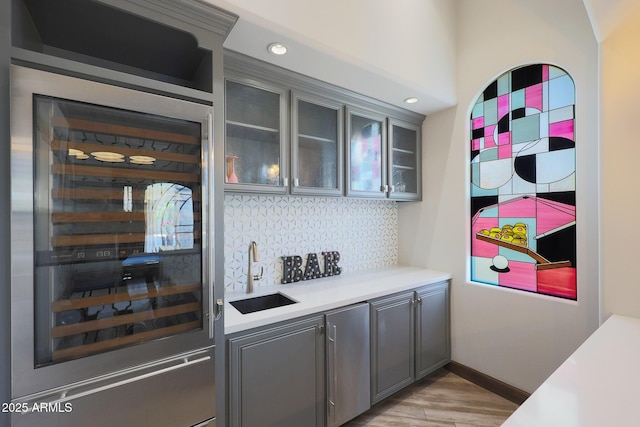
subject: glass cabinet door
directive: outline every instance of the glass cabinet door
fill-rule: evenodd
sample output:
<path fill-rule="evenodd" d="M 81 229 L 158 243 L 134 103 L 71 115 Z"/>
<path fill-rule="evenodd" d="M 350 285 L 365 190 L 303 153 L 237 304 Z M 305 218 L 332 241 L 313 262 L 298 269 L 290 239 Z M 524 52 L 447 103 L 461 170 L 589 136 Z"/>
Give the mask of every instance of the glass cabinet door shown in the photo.
<path fill-rule="evenodd" d="M 347 146 L 349 162 L 347 195 L 380 198 L 386 198 L 386 117 L 379 115 L 354 109 L 348 109 L 348 139 Z"/>
<path fill-rule="evenodd" d="M 135 112 L 46 96 L 34 95 L 34 141 L 35 362 L 38 367 L 75 359 L 203 328 L 202 163 L 202 123 Z"/>
<path fill-rule="evenodd" d="M 310 194 L 341 195 L 343 191 L 343 168 L 342 109 L 341 105 L 310 96 L 294 93 L 292 97 L 293 101 L 292 120 L 292 194 Z"/>
<path fill-rule="evenodd" d="M 421 134 L 419 126 L 409 123 L 393 119 L 389 119 L 389 174 L 390 190 L 389 197 L 393 199 L 402 200 L 421 200 L 421 172 L 420 168 L 421 144 Z"/>
<path fill-rule="evenodd" d="M 283 129 L 285 105 L 284 91 L 277 88 L 263 87 L 227 80 L 225 97 L 226 107 L 226 138 L 225 145 L 226 169 L 225 188 L 239 191 L 286 192 L 287 181 L 286 166 L 286 152 L 283 145 Z"/>

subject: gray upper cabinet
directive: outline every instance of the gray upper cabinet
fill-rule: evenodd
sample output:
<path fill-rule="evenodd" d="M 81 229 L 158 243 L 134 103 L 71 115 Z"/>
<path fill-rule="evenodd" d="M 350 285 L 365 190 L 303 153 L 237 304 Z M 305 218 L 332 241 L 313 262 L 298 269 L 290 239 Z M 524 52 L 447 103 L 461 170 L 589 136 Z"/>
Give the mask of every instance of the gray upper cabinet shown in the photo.
<path fill-rule="evenodd" d="M 319 97 L 295 91 L 292 94 L 292 106 L 291 121 L 292 125 L 291 140 L 291 175 L 292 179 L 291 194 L 342 195 L 343 191 L 343 110 L 342 105 Z"/>
<path fill-rule="evenodd" d="M 386 176 L 386 117 L 380 114 L 352 107 L 347 107 L 347 133 L 348 137 L 347 146 L 347 196 L 374 198 L 383 198 L 387 197 Z"/>
<path fill-rule="evenodd" d="M 227 177 L 224 190 L 235 191 L 305 195 L 343 196 L 404 201 L 421 200 L 421 126 L 424 116 L 233 52 L 225 52 L 226 98 L 226 145 Z"/>
<path fill-rule="evenodd" d="M 225 174 L 225 188 L 237 191 L 246 191 L 268 193 L 286 193 L 288 184 L 287 148 L 285 144 L 286 116 L 287 107 L 286 90 L 276 86 L 247 80 L 237 80 L 227 79 L 225 98 L 226 135 L 225 148 L 226 169 Z"/>
<path fill-rule="evenodd" d="M 352 107 L 347 108 L 347 196 L 374 198 L 385 198 L 402 201 L 410 201 L 421 200 L 421 129 L 419 124 L 414 123 Z"/>
<path fill-rule="evenodd" d="M 143 87 L 152 92 L 169 93 L 185 98 L 212 101 L 214 92 L 214 81 L 222 78 L 212 66 L 222 60 L 222 43 L 238 17 L 210 4 L 190 0 L 162 1 L 136 0 L 102 0 L 98 1 L 70 0 L 59 2 L 44 0 L 11 0 L 13 58 L 25 64 L 34 64 L 62 73 L 71 73 L 91 79 L 113 82 L 124 86 Z"/>
<path fill-rule="evenodd" d="M 388 146 L 388 174 L 389 190 L 388 194 L 391 199 L 398 200 L 421 200 L 422 195 L 421 174 L 421 129 L 419 125 L 401 120 L 390 118 L 388 121 L 389 141 Z"/>

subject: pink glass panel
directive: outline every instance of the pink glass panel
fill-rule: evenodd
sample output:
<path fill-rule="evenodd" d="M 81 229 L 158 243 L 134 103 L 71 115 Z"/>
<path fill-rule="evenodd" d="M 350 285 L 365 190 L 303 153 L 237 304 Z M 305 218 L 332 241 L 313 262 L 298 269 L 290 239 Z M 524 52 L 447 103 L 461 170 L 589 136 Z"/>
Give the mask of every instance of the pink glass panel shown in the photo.
<path fill-rule="evenodd" d="M 527 87 L 525 90 L 525 103 L 526 107 L 533 108 L 537 109 L 538 111 L 542 111 L 542 84 L 538 84 L 533 86 Z"/>
<path fill-rule="evenodd" d="M 574 140 L 574 120 L 567 120 L 557 123 L 553 123 L 549 125 L 549 135 L 552 136 L 562 137 L 567 139 Z"/>

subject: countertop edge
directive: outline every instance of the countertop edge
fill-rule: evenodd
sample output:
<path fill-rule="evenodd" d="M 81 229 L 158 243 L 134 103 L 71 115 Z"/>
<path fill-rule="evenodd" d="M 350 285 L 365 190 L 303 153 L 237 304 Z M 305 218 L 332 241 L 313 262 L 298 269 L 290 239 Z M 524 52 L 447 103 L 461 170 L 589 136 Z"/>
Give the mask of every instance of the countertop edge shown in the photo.
<path fill-rule="evenodd" d="M 640 356 L 640 319 L 621 315 L 613 314 L 574 351 L 504 423 L 503 427 L 564 426 L 598 427 L 605 425 L 619 426 L 637 425 L 637 385 L 640 379 L 640 371 L 637 361 Z"/>

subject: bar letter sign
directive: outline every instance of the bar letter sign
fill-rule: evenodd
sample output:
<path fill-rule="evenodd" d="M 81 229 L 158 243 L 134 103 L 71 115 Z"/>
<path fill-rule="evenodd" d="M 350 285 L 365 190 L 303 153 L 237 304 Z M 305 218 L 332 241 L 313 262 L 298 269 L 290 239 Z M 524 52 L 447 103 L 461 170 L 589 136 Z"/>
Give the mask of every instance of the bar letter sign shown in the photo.
<path fill-rule="evenodd" d="M 309 280 L 324 277 L 339 275 L 343 269 L 337 265 L 340 259 L 340 253 L 336 251 L 322 252 L 324 260 L 324 272 L 321 272 L 317 254 L 313 253 L 308 254 L 305 269 L 302 269 L 303 260 L 301 256 L 285 256 L 281 257 L 283 261 L 283 267 L 282 284 L 286 284 L 296 282 L 303 280 Z"/>

